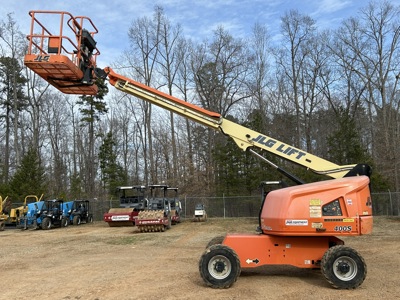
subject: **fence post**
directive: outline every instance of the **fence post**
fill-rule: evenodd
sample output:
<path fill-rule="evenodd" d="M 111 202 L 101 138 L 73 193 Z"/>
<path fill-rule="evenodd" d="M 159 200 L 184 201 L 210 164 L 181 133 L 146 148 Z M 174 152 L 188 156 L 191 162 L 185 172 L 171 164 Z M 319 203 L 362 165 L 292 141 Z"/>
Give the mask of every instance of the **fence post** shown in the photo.
<path fill-rule="evenodd" d="M 226 215 L 225 210 L 225 201 L 224 192 L 223 195 L 223 215 L 225 220 Z"/>

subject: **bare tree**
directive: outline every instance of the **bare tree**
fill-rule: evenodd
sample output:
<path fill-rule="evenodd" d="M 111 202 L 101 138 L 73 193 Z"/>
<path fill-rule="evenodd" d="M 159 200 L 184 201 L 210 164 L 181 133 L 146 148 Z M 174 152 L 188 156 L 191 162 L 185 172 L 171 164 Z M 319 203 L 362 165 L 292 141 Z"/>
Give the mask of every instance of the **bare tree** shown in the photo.
<path fill-rule="evenodd" d="M 78 138 L 80 131 L 79 120 L 79 116 L 77 113 L 77 104 L 74 99 L 68 98 L 66 97 L 65 99 L 68 110 L 70 128 L 69 136 L 72 141 L 69 145 L 70 146 L 69 153 L 66 163 L 70 180 L 70 190 L 71 196 L 78 197 L 82 197 L 81 193 L 83 192 L 82 184 L 81 175 L 79 155 L 78 145 L 79 141 Z"/>
<path fill-rule="evenodd" d="M 178 65 L 177 70 L 177 76 L 174 83 L 176 87 L 179 91 L 183 100 L 190 101 L 190 92 L 193 87 L 193 77 L 191 71 L 191 54 L 193 50 L 192 42 L 185 39 L 180 39 L 177 48 L 177 54 L 178 56 L 177 61 Z M 192 132 L 193 124 L 186 117 L 184 121 L 185 125 L 185 138 L 180 138 L 184 143 L 178 143 L 181 154 L 179 155 L 181 163 L 184 157 L 184 162 L 179 165 L 182 171 L 179 175 L 179 177 L 183 177 L 189 185 L 193 185 L 196 181 L 194 171 L 195 171 L 194 162 L 194 144 Z M 184 135 L 182 131 L 180 135 Z M 187 148 L 183 146 L 187 144 Z"/>
<path fill-rule="evenodd" d="M 357 75 L 357 79 L 362 82 L 365 87 L 364 97 L 366 106 L 369 113 L 370 119 L 372 142 L 372 154 L 376 163 L 386 176 L 390 179 L 397 189 L 400 188 L 400 176 L 399 172 L 400 158 L 398 154 L 400 132 L 398 130 L 398 126 L 391 126 L 398 123 L 399 107 L 398 85 L 400 65 L 400 9 L 389 2 L 384 1 L 380 2 L 371 2 L 362 10 L 359 18 L 351 18 L 345 21 L 341 28 L 341 40 L 347 47 L 349 57 L 347 64 L 354 67 L 354 71 Z M 350 58 L 354 58 L 355 62 L 353 64 Z"/>
<path fill-rule="evenodd" d="M 303 138 L 305 145 L 305 149 L 312 154 L 315 150 L 314 142 L 318 133 L 314 135 L 313 125 L 315 120 L 314 115 L 317 112 L 326 109 L 325 104 L 326 104 L 324 91 L 326 86 L 326 83 L 331 81 L 331 77 L 330 54 L 328 46 L 329 40 L 329 32 L 316 32 L 311 34 L 310 39 L 302 48 L 305 54 L 303 67 L 300 74 L 299 81 L 301 92 L 300 96 L 301 102 L 301 117 L 303 125 Z"/>
<path fill-rule="evenodd" d="M 132 99 L 123 104 L 120 109 L 128 113 L 122 117 L 121 121 L 125 123 L 126 129 L 123 130 L 122 149 L 124 160 L 124 165 L 128 173 L 128 177 L 137 184 L 141 184 L 143 182 L 147 182 L 148 178 L 147 167 L 148 164 L 146 160 L 148 156 L 147 149 L 145 131 L 142 124 L 143 116 L 140 114 L 142 106 L 140 102 L 135 101 Z"/>
<path fill-rule="evenodd" d="M 134 21 L 129 29 L 128 34 L 131 45 L 131 51 L 125 55 L 130 68 L 134 71 L 130 74 L 139 81 L 149 86 L 153 85 L 154 79 L 153 77 L 159 53 L 160 33 L 160 26 L 156 16 L 156 20 L 143 17 Z M 153 148 L 153 140 L 151 127 L 152 117 L 152 105 L 142 100 L 140 103 L 143 113 L 143 128 L 144 132 L 143 149 L 145 165 L 144 166 L 145 179 L 146 183 L 157 181 L 156 177 L 155 168 Z"/>
<path fill-rule="evenodd" d="M 291 100 L 295 108 L 296 124 L 295 132 L 297 137 L 295 146 L 303 148 L 302 139 L 304 132 L 304 110 L 303 112 L 304 103 L 302 103 L 302 88 L 304 88 L 301 82 L 302 78 L 302 74 L 305 70 L 306 66 L 306 59 L 310 54 L 309 49 L 305 46 L 314 38 L 315 26 L 315 21 L 311 18 L 309 16 L 300 14 L 297 10 L 292 10 L 284 14 L 284 15 L 281 19 L 281 30 L 283 37 L 283 48 L 279 48 L 276 52 L 277 64 L 286 78 L 288 86 L 291 89 L 285 91 L 288 93 L 287 97 Z"/>
<path fill-rule="evenodd" d="M 159 53 L 157 61 L 160 69 L 161 76 L 165 81 L 169 95 L 173 95 L 174 82 L 178 71 L 180 62 L 179 59 L 179 47 L 180 45 L 179 40 L 181 36 L 181 29 L 180 25 L 173 26 L 165 15 L 161 7 L 156 7 L 155 10 L 157 21 L 160 25 L 160 33 Z M 174 121 L 174 114 L 170 111 L 170 130 L 172 157 L 172 172 L 170 180 L 176 184 L 178 174 L 177 173 L 177 166 L 178 162 L 176 141 L 176 137 Z"/>
<path fill-rule="evenodd" d="M 249 90 L 256 104 L 256 108 L 263 117 L 260 120 L 260 130 L 267 131 L 267 118 L 271 111 L 270 107 L 274 106 L 275 101 L 268 96 L 271 92 L 272 88 L 271 71 L 272 68 L 270 60 L 271 51 L 270 38 L 266 27 L 258 23 L 257 22 L 253 28 L 253 35 L 250 41 L 251 63 L 248 65 L 252 72 L 249 81 L 248 79 Z"/>
<path fill-rule="evenodd" d="M 218 112 L 225 116 L 233 111 L 235 104 L 239 103 L 245 99 L 249 98 L 249 94 L 245 80 L 248 73 L 247 63 L 248 59 L 247 50 L 244 43 L 241 39 L 234 39 L 223 27 L 219 27 L 214 33 L 214 40 L 209 44 L 205 43 L 199 47 L 193 60 L 193 70 L 196 86 L 196 90 L 202 106 L 213 111 Z"/>
<path fill-rule="evenodd" d="M 210 44 L 204 43 L 197 48 L 192 55 L 192 70 L 197 94 L 199 98 L 201 106 L 212 111 L 221 113 L 223 116 L 234 115 L 240 104 L 250 97 L 246 81 L 246 77 L 249 73 L 248 64 L 248 53 L 244 42 L 240 39 L 235 39 L 226 31 L 220 26 L 214 33 L 214 38 Z M 206 136 L 208 137 L 207 143 L 208 145 L 207 149 L 206 181 L 210 183 L 214 181 L 214 175 L 215 164 L 212 154 L 213 146 L 217 142 L 215 133 L 209 129 Z"/>
<path fill-rule="evenodd" d="M 42 106 L 42 112 L 41 116 L 45 127 L 46 137 L 43 142 L 48 143 L 51 148 L 51 152 L 49 153 L 48 168 L 49 188 L 48 192 L 55 197 L 65 196 L 69 192 L 68 169 L 66 163 L 71 150 L 72 151 L 70 141 L 74 139 L 70 134 L 72 127 L 70 123 L 71 116 L 68 112 L 66 96 L 56 93 L 47 93 L 45 100 L 45 105 Z"/>

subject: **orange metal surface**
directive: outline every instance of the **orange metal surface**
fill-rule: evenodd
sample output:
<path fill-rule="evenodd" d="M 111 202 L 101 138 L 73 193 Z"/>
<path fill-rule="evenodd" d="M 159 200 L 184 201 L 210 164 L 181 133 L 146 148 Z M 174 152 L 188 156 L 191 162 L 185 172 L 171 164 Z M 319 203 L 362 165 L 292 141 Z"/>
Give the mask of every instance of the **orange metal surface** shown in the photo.
<path fill-rule="evenodd" d="M 297 237 L 275 236 L 259 234 L 250 235 L 242 234 L 228 234 L 222 243 L 232 248 L 238 254 L 240 261 L 241 268 L 252 268 L 264 265 L 290 265 L 302 268 L 320 268 L 319 264 L 324 254 L 332 243 L 339 245 L 345 244 L 339 238 L 325 236 L 321 237 Z"/>
<path fill-rule="evenodd" d="M 98 90 L 96 85 L 86 85 L 80 84 L 80 80 L 83 76 L 82 71 L 74 65 L 72 61 L 66 55 L 56 55 L 40 56 L 31 54 L 29 55 L 25 55 L 24 61 L 25 65 L 45 80 L 62 92 L 68 94 L 96 95 Z M 43 59 L 40 61 L 37 59 Z"/>
<path fill-rule="evenodd" d="M 371 234 L 372 233 L 373 223 L 373 216 L 362 216 L 361 218 L 360 216 L 361 226 L 361 235 L 367 234 Z"/>
<path fill-rule="evenodd" d="M 261 226 L 264 233 L 272 235 L 301 236 L 351 236 L 369 233 L 372 231 L 372 205 L 369 187 L 369 178 L 366 176 L 357 176 L 353 177 L 347 177 L 340 179 L 329 180 L 281 189 L 270 192 L 267 196 L 265 200 L 261 215 Z"/>

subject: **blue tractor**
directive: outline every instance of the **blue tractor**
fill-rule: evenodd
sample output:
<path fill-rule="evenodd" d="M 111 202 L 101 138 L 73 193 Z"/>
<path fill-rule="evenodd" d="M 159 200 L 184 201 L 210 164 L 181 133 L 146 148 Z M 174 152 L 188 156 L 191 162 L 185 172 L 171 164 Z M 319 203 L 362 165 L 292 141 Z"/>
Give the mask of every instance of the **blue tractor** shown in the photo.
<path fill-rule="evenodd" d="M 42 210 L 45 201 L 37 201 L 39 202 L 29 203 L 27 205 L 27 211 L 25 217 L 21 220 L 21 224 L 19 224 L 23 226 L 23 229 L 33 228 L 34 229 L 38 229 L 37 219 L 40 217 Z"/>
<path fill-rule="evenodd" d="M 68 218 L 64 216 L 63 211 L 63 200 L 57 199 L 52 200 L 47 200 L 28 204 L 28 210 L 26 216 L 24 220 L 24 228 L 33 227 L 35 230 L 40 228 L 45 230 L 50 229 L 55 226 L 62 227 L 66 227 L 69 223 Z"/>
<path fill-rule="evenodd" d="M 93 221 L 93 214 L 91 213 L 89 200 L 72 200 L 74 201 L 65 202 L 64 204 L 63 213 L 66 218 L 68 218 L 68 222 L 71 224 L 75 225 L 79 225 L 83 223 L 92 223 Z"/>

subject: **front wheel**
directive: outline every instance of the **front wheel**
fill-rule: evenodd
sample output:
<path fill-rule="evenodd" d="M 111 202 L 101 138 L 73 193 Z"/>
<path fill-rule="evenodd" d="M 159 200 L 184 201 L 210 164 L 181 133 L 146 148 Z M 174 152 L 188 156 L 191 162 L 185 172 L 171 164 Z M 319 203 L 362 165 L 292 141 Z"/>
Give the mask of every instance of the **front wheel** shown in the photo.
<path fill-rule="evenodd" d="M 354 249 L 341 245 L 340 245 L 329 248 L 325 253 L 321 262 L 321 269 L 324 276 L 333 287 L 339 289 L 353 289 L 361 285 L 366 278 L 367 270 L 366 264 L 363 258 Z"/>
<path fill-rule="evenodd" d="M 67 227 L 69 223 L 69 219 L 67 218 L 62 218 L 61 221 L 61 227 Z"/>
<path fill-rule="evenodd" d="M 51 228 L 51 219 L 46 217 L 47 218 L 43 218 L 41 225 L 41 227 L 43 230 L 47 230 Z"/>
<path fill-rule="evenodd" d="M 213 288 L 227 288 L 231 286 L 237 279 L 240 274 L 241 270 L 240 263 L 238 256 L 234 250 L 227 246 L 219 244 L 215 244 L 206 250 L 201 257 L 199 263 L 199 268 L 200 274 L 203 279 L 207 285 Z"/>

